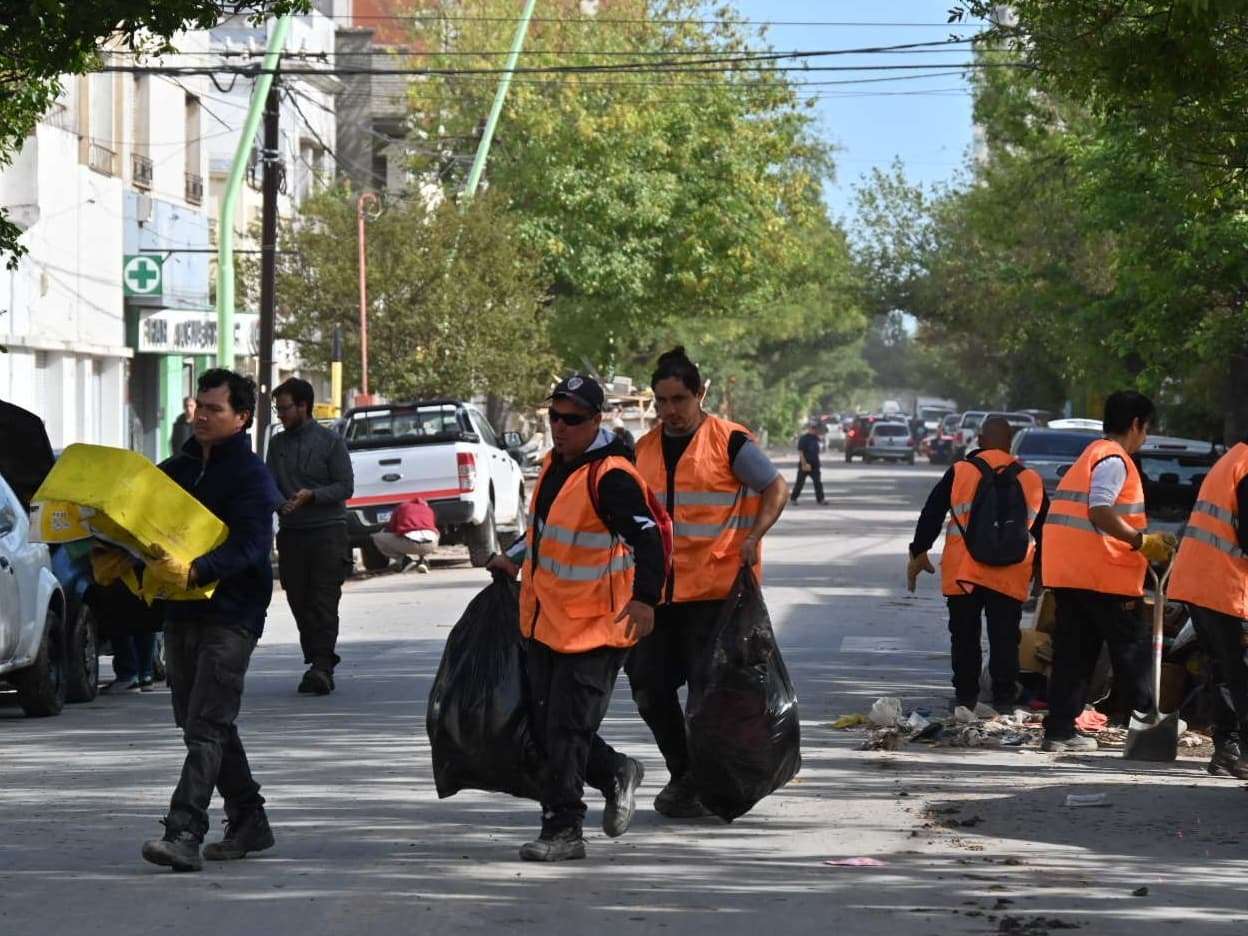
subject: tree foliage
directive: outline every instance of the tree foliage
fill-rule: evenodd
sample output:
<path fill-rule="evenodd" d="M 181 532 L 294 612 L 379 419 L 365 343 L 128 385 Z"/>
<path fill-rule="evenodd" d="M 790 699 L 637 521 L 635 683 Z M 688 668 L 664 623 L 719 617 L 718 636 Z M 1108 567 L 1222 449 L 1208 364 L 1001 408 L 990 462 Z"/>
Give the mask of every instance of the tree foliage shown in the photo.
<path fill-rule="evenodd" d="M 547 338 L 542 287 L 536 259 L 520 244 L 513 219 L 486 196 L 462 212 L 448 202 L 431 208 L 421 199 L 395 199 L 367 227 L 368 318 L 370 390 L 394 398 L 489 395 L 530 403 L 541 399 L 558 367 Z M 342 328 L 345 384 L 360 386 L 360 345 L 356 201 L 344 190 L 330 190 L 305 201 L 300 218 L 282 224 L 276 287 L 278 306 L 277 336 L 296 342 L 303 362 L 328 371 L 334 326 Z M 252 302 L 258 296 L 258 262 L 246 261 L 243 273 Z"/>
<path fill-rule="evenodd" d="M 185 29 L 210 27 L 227 15 L 265 16 L 287 12 L 303 12 L 311 6 L 309 0 L 90 0 L 0 0 L 0 169 L 7 165 L 61 91 L 59 80 L 62 75 L 85 73 L 96 63 L 96 49 L 104 43 L 135 49 L 157 49 L 176 33 Z M 0 256 L 8 255 L 11 268 L 24 249 L 16 241 L 20 233 L 0 208 Z"/>

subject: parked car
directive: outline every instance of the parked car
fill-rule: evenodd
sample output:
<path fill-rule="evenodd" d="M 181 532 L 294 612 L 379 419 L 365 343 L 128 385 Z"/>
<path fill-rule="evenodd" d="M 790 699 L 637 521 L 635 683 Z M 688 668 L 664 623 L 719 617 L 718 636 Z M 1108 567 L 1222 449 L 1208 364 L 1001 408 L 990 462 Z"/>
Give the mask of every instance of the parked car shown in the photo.
<path fill-rule="evenodd" d="M 863 456 L 872 426 L 881 418 L 873 415 L 860 415 L 852 419 L 851 423 L 846 432 L 844 451 L 846 463 L 851 462 L 855 455 Z"/>
<path fill-rule="evenodd" d="M 846 443 L 846 433 L 842 428 L 839 418 L 832 418 L 825 421 L 823 427 L 823 446 L 826 451 L 843 451 Z"/>
<path fill-rule="evenodd" d="M 1196 502 L 1198 491 L 1209 471 L 1224 451 L 1206 441 L 1151 435 L 1134 458 L 1144 483 L 1146 507 L 1150 532 L 1168 532 L 1180 534 Z"/>
<path fill-rule="evenodd" d="M 65 594 L 52 570 L 49 547 L 31 542 L 29 517 L 7 482 L 0 476 L 0 684 L 16 690 L 18 703 L 28 716 L 52 716 L 60 713 L 66 701 L 87 701 L 74 697 L 67 699 L 67 688 L 81 686 L 88 674 L 77 672 L 83 664 L 84 646 L 94 647 L 94 636 L 84 631 L 90 615 L 68 615 Z"/>
<path fill-rule="evenodd" d="M 962 414 L 958 422 L 951 455 L 951 461 L 958 461 L 965 457 L 966 452 L 975 446 L 980 426 L 988 411 L 967 411 Z"/>
<path fill-rule="evenodd" d="M 519 437 L 511 433 L 501 442 L 479 409 L 461 400 L 446 399 L 370 406 L 348 410 L 344 416 L 344 433 L 355 476 L 355 493 L 348 503 L 348 525 L 352 546 L 360 547 L 366 569 L 384 568 L 389 562 L 372 544 L 371 534 L 382 529 L 398 505 L 418 496 L 427 501 L 435 513 L 443 545 L 467 545 L 473 566 L 483 566 L 491 555 L 523 535 L 526 528 L 525 483 L 521 466 L 506 446 L 519 445 Z"/>
<path fill-rule="evenodd" d="M 1083 418 L 1064 418 L 1051 420 L 1047 423 L 1047 428 L 1056 429 L 1084 429 L 1099 433 L 1103 431 L 1103 422 L 1099 420 Z"/>
<path fill-rule="evenodd" d="M 952 463 L 953 453 L 958 434 L 958 428 L 961 418 L 961 414 L 954 413 L 948 415 L 944 418 L 935 434 L 925 439 L 923 443 L 923 452 L 928 458 L 930 463 L 939 465 Z"/>
<path fill-rule="evenodd" d="M 903 461 L 913 464 L 915 460 L 915 441 L 908 426 L 904 422 L 880 421 L 872 426 L 863 454 L 864 461 L 887 460 Z"/>
<path fill-rule="evenodd" d="M 1090 443 L 1100 438 L 1100 434 L 1084 430 L 1061 430 L 1034 427 L 1023 429 L 1014 436 L 1011 451 L 1023 465 L 1037 472 L 1043 480 L 1046 492 L 1050 494 L 1055 491 L 1061 479 Z"/>

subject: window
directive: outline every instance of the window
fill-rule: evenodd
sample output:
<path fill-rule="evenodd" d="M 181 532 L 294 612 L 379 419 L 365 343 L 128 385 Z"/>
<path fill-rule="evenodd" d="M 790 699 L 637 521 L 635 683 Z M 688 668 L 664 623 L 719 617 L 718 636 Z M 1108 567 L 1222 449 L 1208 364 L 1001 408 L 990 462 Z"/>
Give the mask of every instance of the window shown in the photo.
<path fill-rule="evenodd" d="M 1075 459 L 1099 436 L 1090 433 L 1038 432 L 1028 431 L 1021 436 L 1016 454 L 1023 456 L 1054 456 Z"/>
<path fill-rule="evenodd" d="M 480 412 L 474 410 L 470 412 L 478 434 L 481 438 L 482 442 L 493 447 L 498 447 L 498 441 L 489 423 Z"/>
<path fill-rule="evenodd" d="M 446 436 L 457 437 L 469 428 L 461 423 L 458 406 L 452 404 L 438 404 L 429 406 L 403 407 L 358 414 L 352 417 L 347 427 L 346 438 L 348 443 L 374 443 L 391 439 L 397 442 L 405 440 L 410 441 Z"/>
<path fill-rule="evenodd" d="M 891 423 L 878 423 L 873 430 L 873 435 L 877 437 L 906 437 L 910 435 L 909 429 L 905 426 L 901 424 Z"/>
<path fill-rule="evenodd" d="M 110 73 L 94 73 L 88 77 L 87 149 L 87 164 L 93 170 L 108 175 L 117 175 L 116 148 L 114 137 L 114 75 Z"/>
<path fill-rule="evenodd" d="M 185 199 L 192 204 L 202 204 L 203 196 L 202 161 L 201 152 L 202 120 L 202 110 L 199 98 L 188 94 L 185 99 Z"/>

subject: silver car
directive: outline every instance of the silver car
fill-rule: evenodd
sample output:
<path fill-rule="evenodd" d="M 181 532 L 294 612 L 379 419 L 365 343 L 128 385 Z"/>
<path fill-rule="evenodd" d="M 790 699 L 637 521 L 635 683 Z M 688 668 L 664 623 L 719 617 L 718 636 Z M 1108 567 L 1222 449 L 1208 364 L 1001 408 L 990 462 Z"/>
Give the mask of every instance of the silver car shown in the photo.
<path fill-rule="evenodd" d="M 1055 491 L 1062 478 L 1090 443 L 1101 437 L 1101 433 L 1084 430 L 1057 430 L 1045 428 L 1025 428 L 1014 436 L 1011 451 L 1024 466 L 1035 471 L 1043 480 L 1046 491 L 1050 494 Z"/>
<path fill-rule="evenodd" d="M 865 461 L 870 462 L 878 459 L 904 461 L 913 464 L 915 460 L 915 442 L 907 424 L 900 422 L 882 421 L 874 424 L 868 437 L 863 455 Z"/>

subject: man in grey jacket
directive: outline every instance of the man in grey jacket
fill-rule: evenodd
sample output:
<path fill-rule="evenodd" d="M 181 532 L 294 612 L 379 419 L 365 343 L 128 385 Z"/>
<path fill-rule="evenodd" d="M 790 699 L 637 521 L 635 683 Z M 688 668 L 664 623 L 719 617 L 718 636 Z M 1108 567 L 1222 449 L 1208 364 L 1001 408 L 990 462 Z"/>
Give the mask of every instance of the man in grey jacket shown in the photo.
<path fill-rule="evenodd" d="M 311 665 L 298 686 L 298 692 L 324 695 L 334 691 L 333 671 L 341 658 L 335 653 L 339 627 L 338 607 L 342 588 L 352 562 L 346 522 L 346 502 L 353 494 L 353 470 L 343 437 L 312 419 L 314 396 L 312 386 L 300 378 L 290 378 L 273 390 L 275 408 L 285 431 L 271 438 L 266 461 L 285 500 L 279 509 L 280 527 L 277 537 L 280 580 L 299 629 L 305 664 Z"/>

